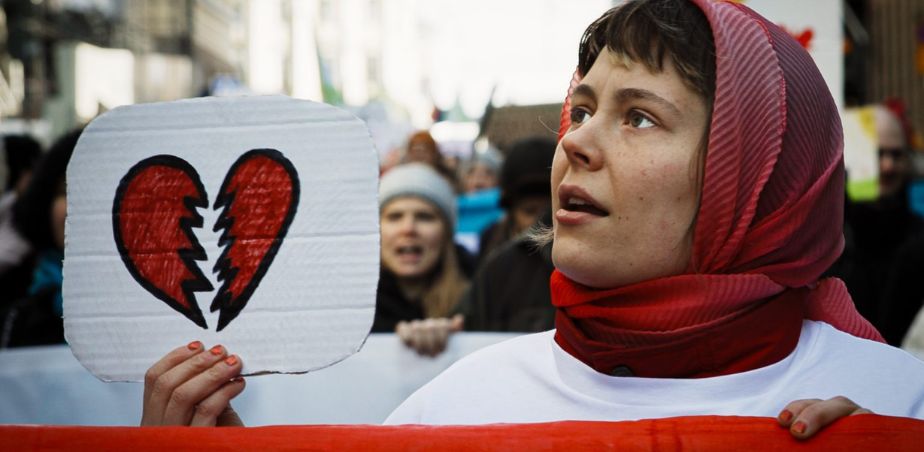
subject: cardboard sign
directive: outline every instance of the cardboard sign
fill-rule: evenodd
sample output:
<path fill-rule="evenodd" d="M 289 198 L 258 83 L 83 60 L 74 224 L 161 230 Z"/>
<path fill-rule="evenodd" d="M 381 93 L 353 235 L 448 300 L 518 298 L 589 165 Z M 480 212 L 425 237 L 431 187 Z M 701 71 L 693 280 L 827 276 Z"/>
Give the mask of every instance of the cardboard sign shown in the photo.
<path fill-rule="evenodd" d="M 82 134 L 67 171 L 68 208 L 63 285 L 65 335 L 76 356 L 92 373 L 103 380 L 140 381 L 146 369 L 171 349 L 194 340 L 223 345 L 243 359 L 245 374 L 307 371 L 322 368 L 348 357 L 362 346 L 373 321 L 379 261 L 377 154 L 365 125 L 350 114 L 327 105 L 273 96 L 265 97 L 207 98 L 120 107 L 94 120 Z"/>

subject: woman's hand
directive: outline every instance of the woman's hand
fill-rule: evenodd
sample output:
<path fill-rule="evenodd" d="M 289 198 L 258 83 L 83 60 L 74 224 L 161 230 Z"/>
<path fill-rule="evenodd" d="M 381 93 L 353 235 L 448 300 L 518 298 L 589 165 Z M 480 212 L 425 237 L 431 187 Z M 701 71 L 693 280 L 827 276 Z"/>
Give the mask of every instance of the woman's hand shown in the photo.
<path fill-rule="evenodd" d="M 421 355 L 430 356 L 436 356 L 444 350 L 451 334 L 462 330 L 464 323 L 464 318 L 460 313 L 451 318 L 431 318 L 407 322 L 403 321 L 396 326 L 396 333 L 405 344 Z"/>
<path fill-rule="evenodd" d="M 200 341 L 194 341 L 187 345 L 173 350 L 152 366 L 145 375 L 142 426 L 159 425 L 215 426 L 220 425 L 243 426 L 242 422 L 230 405 L 230 400 L 242 392 L 245 386 L 244 379 L 239 376 L 243 364 L 236 355 L 228 355 L 224 347 L 217 345 L 206 351 Z"/>
<path fill-rule="evenodd" d="M 831 423 L 842 417 L 860 414 L 869 414 L 873 412 L 859 406 L 848 398 L 842 396 L 838 396 L 827 400 L 813 399 L 798 400 L 790 403 L 781 411 L 777 418 L 780 425 L 789 429 L 790 433 L 797 439 L 807 439 Z"/>

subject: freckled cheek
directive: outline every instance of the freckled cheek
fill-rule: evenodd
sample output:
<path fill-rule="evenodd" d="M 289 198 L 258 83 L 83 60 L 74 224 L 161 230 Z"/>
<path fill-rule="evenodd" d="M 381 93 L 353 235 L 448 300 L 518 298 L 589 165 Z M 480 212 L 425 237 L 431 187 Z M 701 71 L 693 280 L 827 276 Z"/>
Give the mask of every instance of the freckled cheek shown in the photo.
<path fill-rule="evenodd" d="M 677 162 L 667 162 L 655 168 L 648 169 L 651 174 L 656 175 L 657 183 L 661 185 L 662 189 L 670 193 L 675 194 L 689 193 L 694 186 L 695 179 L 690 171 L 691 169 L 688 164 Z"/>
<path fill-rule="evenodd" d="M 682 164 L 672 163 L 657 164 L 634 169 L 636 175 L 630 179 L 632 183 L 622 190 L 624 202 L 629 206 L 628 212 L 647 213 L 650 227 L 662 230 L 669 230 L 675 228 L 687 218 L 695 213 L 698 196 L 694 182 L 690 178 L 688 168 Z M 625 217 L 616 220 L 626 221 Z"/>

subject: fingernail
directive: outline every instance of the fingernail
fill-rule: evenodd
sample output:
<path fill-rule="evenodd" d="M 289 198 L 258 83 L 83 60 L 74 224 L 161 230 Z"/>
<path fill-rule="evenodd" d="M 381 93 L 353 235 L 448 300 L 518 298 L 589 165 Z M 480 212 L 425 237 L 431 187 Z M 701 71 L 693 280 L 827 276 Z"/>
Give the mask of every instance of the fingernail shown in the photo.
<path fill-rule="evenodd" d="M 806 429 L 806 425 L 803 421 L 799 421 L 794 424 L 793 423 L 792 429 L 795 433 L 800 434 L 800 435 L 804 433 Z"/>
<path fill-rule="evenodd" d="M 197 350 L 201 348 L 202 348 L 203 344 L 199 341 L 191 341 L 187 346 L 189 350 Z"/>
<path fill-rule="evenodd" d="M 783 422 L 787 423 L 791 421 L 793 416 L 793 414 L 788 410 L 783 410 L 778 416 L 779 419 Z"/>
<path fill-rule="evenodd" d="M 232 355 L 230 356 L 229 356 L 224 360 L 227 365 L 232 366 L 236 365 L 238 363 L 238 359 L 236 355 Z"/>
<path fill-rule="evenodd" d="M 236 383 L 243 382 L 244 380 L 244 378 L 240 376 L 237 376 L 233 378 L 232 377 L 231 381 Z"/>
<path fill-rule="evenodd" d="M 216 345 L 209 350 L 211 354 L 218 356 L 219 355 L 223 354 L 223 347 L 220 345 Z"/>

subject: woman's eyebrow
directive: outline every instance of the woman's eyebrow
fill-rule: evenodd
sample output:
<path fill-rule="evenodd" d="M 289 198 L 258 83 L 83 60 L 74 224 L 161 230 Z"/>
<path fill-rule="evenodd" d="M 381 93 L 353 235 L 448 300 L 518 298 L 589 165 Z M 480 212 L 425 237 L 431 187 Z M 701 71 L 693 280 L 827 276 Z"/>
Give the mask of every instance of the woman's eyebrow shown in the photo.
<path fill-rule="evenodd" d="M 580 95 L 588 97 L 592 100 L 596 100 L 597 96 L 593 88 L 585 84 L 581 84 L 574 88 L 572 93 L 572 97 L 576 95 Z"/>
<path fill-rule="evenodd" d="M 614 98 L 618 104 L 625 103 L 632 100 L 642 100 L 656 103 L 670 110 L 674 114 L 681 115 L 680 111 L 674 104 L 650 91 L 637 88 L 624 88 L 619 90 L 615 93 Z"/>

